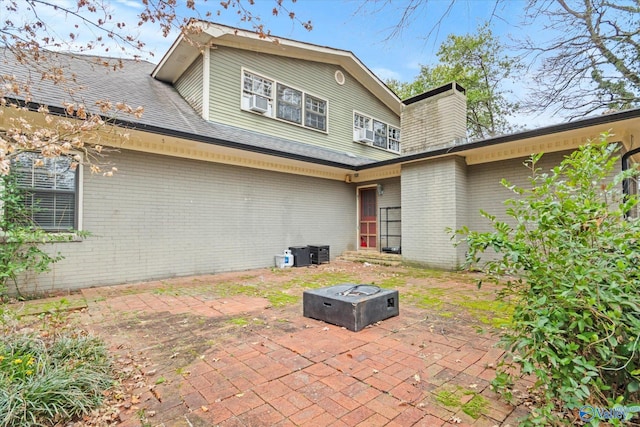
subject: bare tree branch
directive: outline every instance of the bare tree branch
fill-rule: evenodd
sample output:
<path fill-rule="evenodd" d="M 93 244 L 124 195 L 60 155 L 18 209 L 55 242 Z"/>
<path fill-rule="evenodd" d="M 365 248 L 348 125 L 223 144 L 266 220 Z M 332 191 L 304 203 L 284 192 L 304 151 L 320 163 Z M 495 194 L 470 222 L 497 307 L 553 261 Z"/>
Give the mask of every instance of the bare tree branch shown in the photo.
<path fill-rule="evenodd" d="M 544 23 L 544 29 L 556 34 L 555 38 L 545 43 L 527 41 L 521 47 L 535 54 L 532 59 L 540 64 L 535 80 L 536 89 L 527 107 L 537 111 L 549 109 L 555 112 L 569 113 L 569 118 L 581 117 L 601 110 L 630 108 L 640 104 L 640 9 L 638 0 L 623 0 L 613 3 L 607 0 L 531 0 L 528 5 L 527 17 Z"/>
<path fill-rule="evenodd" d="M 111 53 L 139 60 L 143 54 L 151 56 L 138 32 L 143 25 L 156 25 L 165 37 L 174 31 L 189 36 L 193 16 L 209 18 L 228 10 L 237 13 L 241 20 L 249 22 L 261 38 L 270 37 L 270 32 L 250 10 L 256 0 L 225 0 L 212 2 L 189 0 L 182 2 L 174 0 L 143 0 L 139 5 L 143 7 L 137 14 L 138 24 L 131 26 L 117 17 L 115 6 L 119 3 L 108 0 L 80 0 L 56 3 L 52 0 L 0 0 L 0 9 L 3 18 L 0 22 L 0 50 L 5 57 L 0 59 L 5 64 L 19 65 L 19 72 L 0 74 L 0 115 L 6 107 L 24 111 L 31 102 L 39 103 L 31 91 L 38 80 L 49 83 L 66 92 L 74 102 L 63 105 L 65 117 L 53 116 L 44 104 L 38 109 L 48 126 L 44 127 L 23 118 L 8 118 L 8 127 L 0 138 L 0 176 L 9 173 L 12 158 L 22 152 L 36 150 L 49 157 L 81 152 L 85 154 L 80 158 L 73 158 L 87 164 L 92 172 L 112 173 L 113 169 L 102 170 L 97 161 L 103 158 L 104 149 L 98 134 L 109 127 L 110 118 L 120 115 L 132 115 L 137 118 L 144 112 L 142 107 L 134 107 L 105 99 L 88 106 L 74 96 L 79 89 L 73 72 L 64 63 L 64 56 L 73 53 L 87 53 L 101 50 L 103 56 L 81 56 L 82 60 L 89 61 L 97 67 L 112 70 L 122 68 L 123 61 Z M 313 28 L 311 21 L 301 20 L 287 3 L 293 4 L 296 0 L 273 0 L 272 14 L 285 16 L 309 31 Z M 47 13 L 68 20 L 68 34 L 57 34 Z M 179 12 L 184 6 L 189 16 L 182 16 Z"/>

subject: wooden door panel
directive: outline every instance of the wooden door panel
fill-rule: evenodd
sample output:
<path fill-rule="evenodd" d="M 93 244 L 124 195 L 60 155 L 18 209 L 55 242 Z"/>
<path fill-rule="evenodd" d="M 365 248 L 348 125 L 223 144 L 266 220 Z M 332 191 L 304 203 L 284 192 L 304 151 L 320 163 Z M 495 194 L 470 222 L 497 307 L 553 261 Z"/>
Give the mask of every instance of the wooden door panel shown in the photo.
<path fill-rule="evenodd" d="M 359 190 L 359 208 L 360 216 L 359 220 L 360 240 L 360 248 L 377 248 L 377 196 L 375 188 L 365 188 Z"/>

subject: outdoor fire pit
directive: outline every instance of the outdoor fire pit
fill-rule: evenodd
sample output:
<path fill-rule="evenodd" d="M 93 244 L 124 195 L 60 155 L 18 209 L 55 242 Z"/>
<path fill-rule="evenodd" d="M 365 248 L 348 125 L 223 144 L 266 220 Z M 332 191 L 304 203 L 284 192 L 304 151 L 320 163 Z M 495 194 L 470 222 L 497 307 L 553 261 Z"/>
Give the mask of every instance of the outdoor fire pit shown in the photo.
<path fill-rule="evenodd" d="M 353 331 L 358 331 L 371 324 L 391 317 L 399 315 L 398 291 L 394 290 L 382 289 L 374 285 L 346 283 L 319 289 L 304 291 L 303 296 L 303 313 L 304 317 L 320 320 L 346 328 Z"/>

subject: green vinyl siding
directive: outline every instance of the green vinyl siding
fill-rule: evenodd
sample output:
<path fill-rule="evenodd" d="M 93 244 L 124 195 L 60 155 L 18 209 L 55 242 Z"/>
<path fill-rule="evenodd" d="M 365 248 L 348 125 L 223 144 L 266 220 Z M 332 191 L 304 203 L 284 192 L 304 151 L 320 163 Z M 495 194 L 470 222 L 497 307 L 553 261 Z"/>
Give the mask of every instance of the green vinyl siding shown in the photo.
<path fill-rule="evenodd" d="M 288 58 L 225 47 L 218 47 L 211 51 L 210 82 L 210 120 L 300 142 L 311 144 L 381 160 L 395 157 L 395 154 L 361 144 L 353 141 L 353 110 L 371 115 L 392 125 L 399 127 L 401 119 L 390 110 L 343 69 L 335 65 Z M 301 91 L 318 98 L 327 101 L 327 131 L 322 132 L 241 109 L 242 85 L 242 74 L 243 70 L 268 78 Z M 339 85 L 336 81 L 334 73 L 340 69 L 345 75 L 345 84 Z"/>
<path fill-rule="evenodd" d="M 174 85 L 179 94 L 200 114 L 202 114 L 203 98 L 202 100 L 203 86 L 203 61 L 201 55 L 179 78 Z"/>

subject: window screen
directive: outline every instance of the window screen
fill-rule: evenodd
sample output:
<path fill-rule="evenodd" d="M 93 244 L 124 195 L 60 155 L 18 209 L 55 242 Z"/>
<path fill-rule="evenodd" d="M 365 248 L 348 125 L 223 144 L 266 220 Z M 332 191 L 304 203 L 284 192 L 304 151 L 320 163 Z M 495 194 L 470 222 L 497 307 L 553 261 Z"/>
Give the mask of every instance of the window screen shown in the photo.
<path fill-rule="evenodd" d="M 77 168 L 72 168 L 73 160 L 69 157 L 45 158 L 37 153 L 23 153 L 14 160 L 11 173 L 15 175 L 19 188 L 24 191 L 24 202 L 35 225 L 49 231 L 64 231 L 77 228 Z M 43 161 L 42 165 L 36 167 L 36 161 Z"/>

